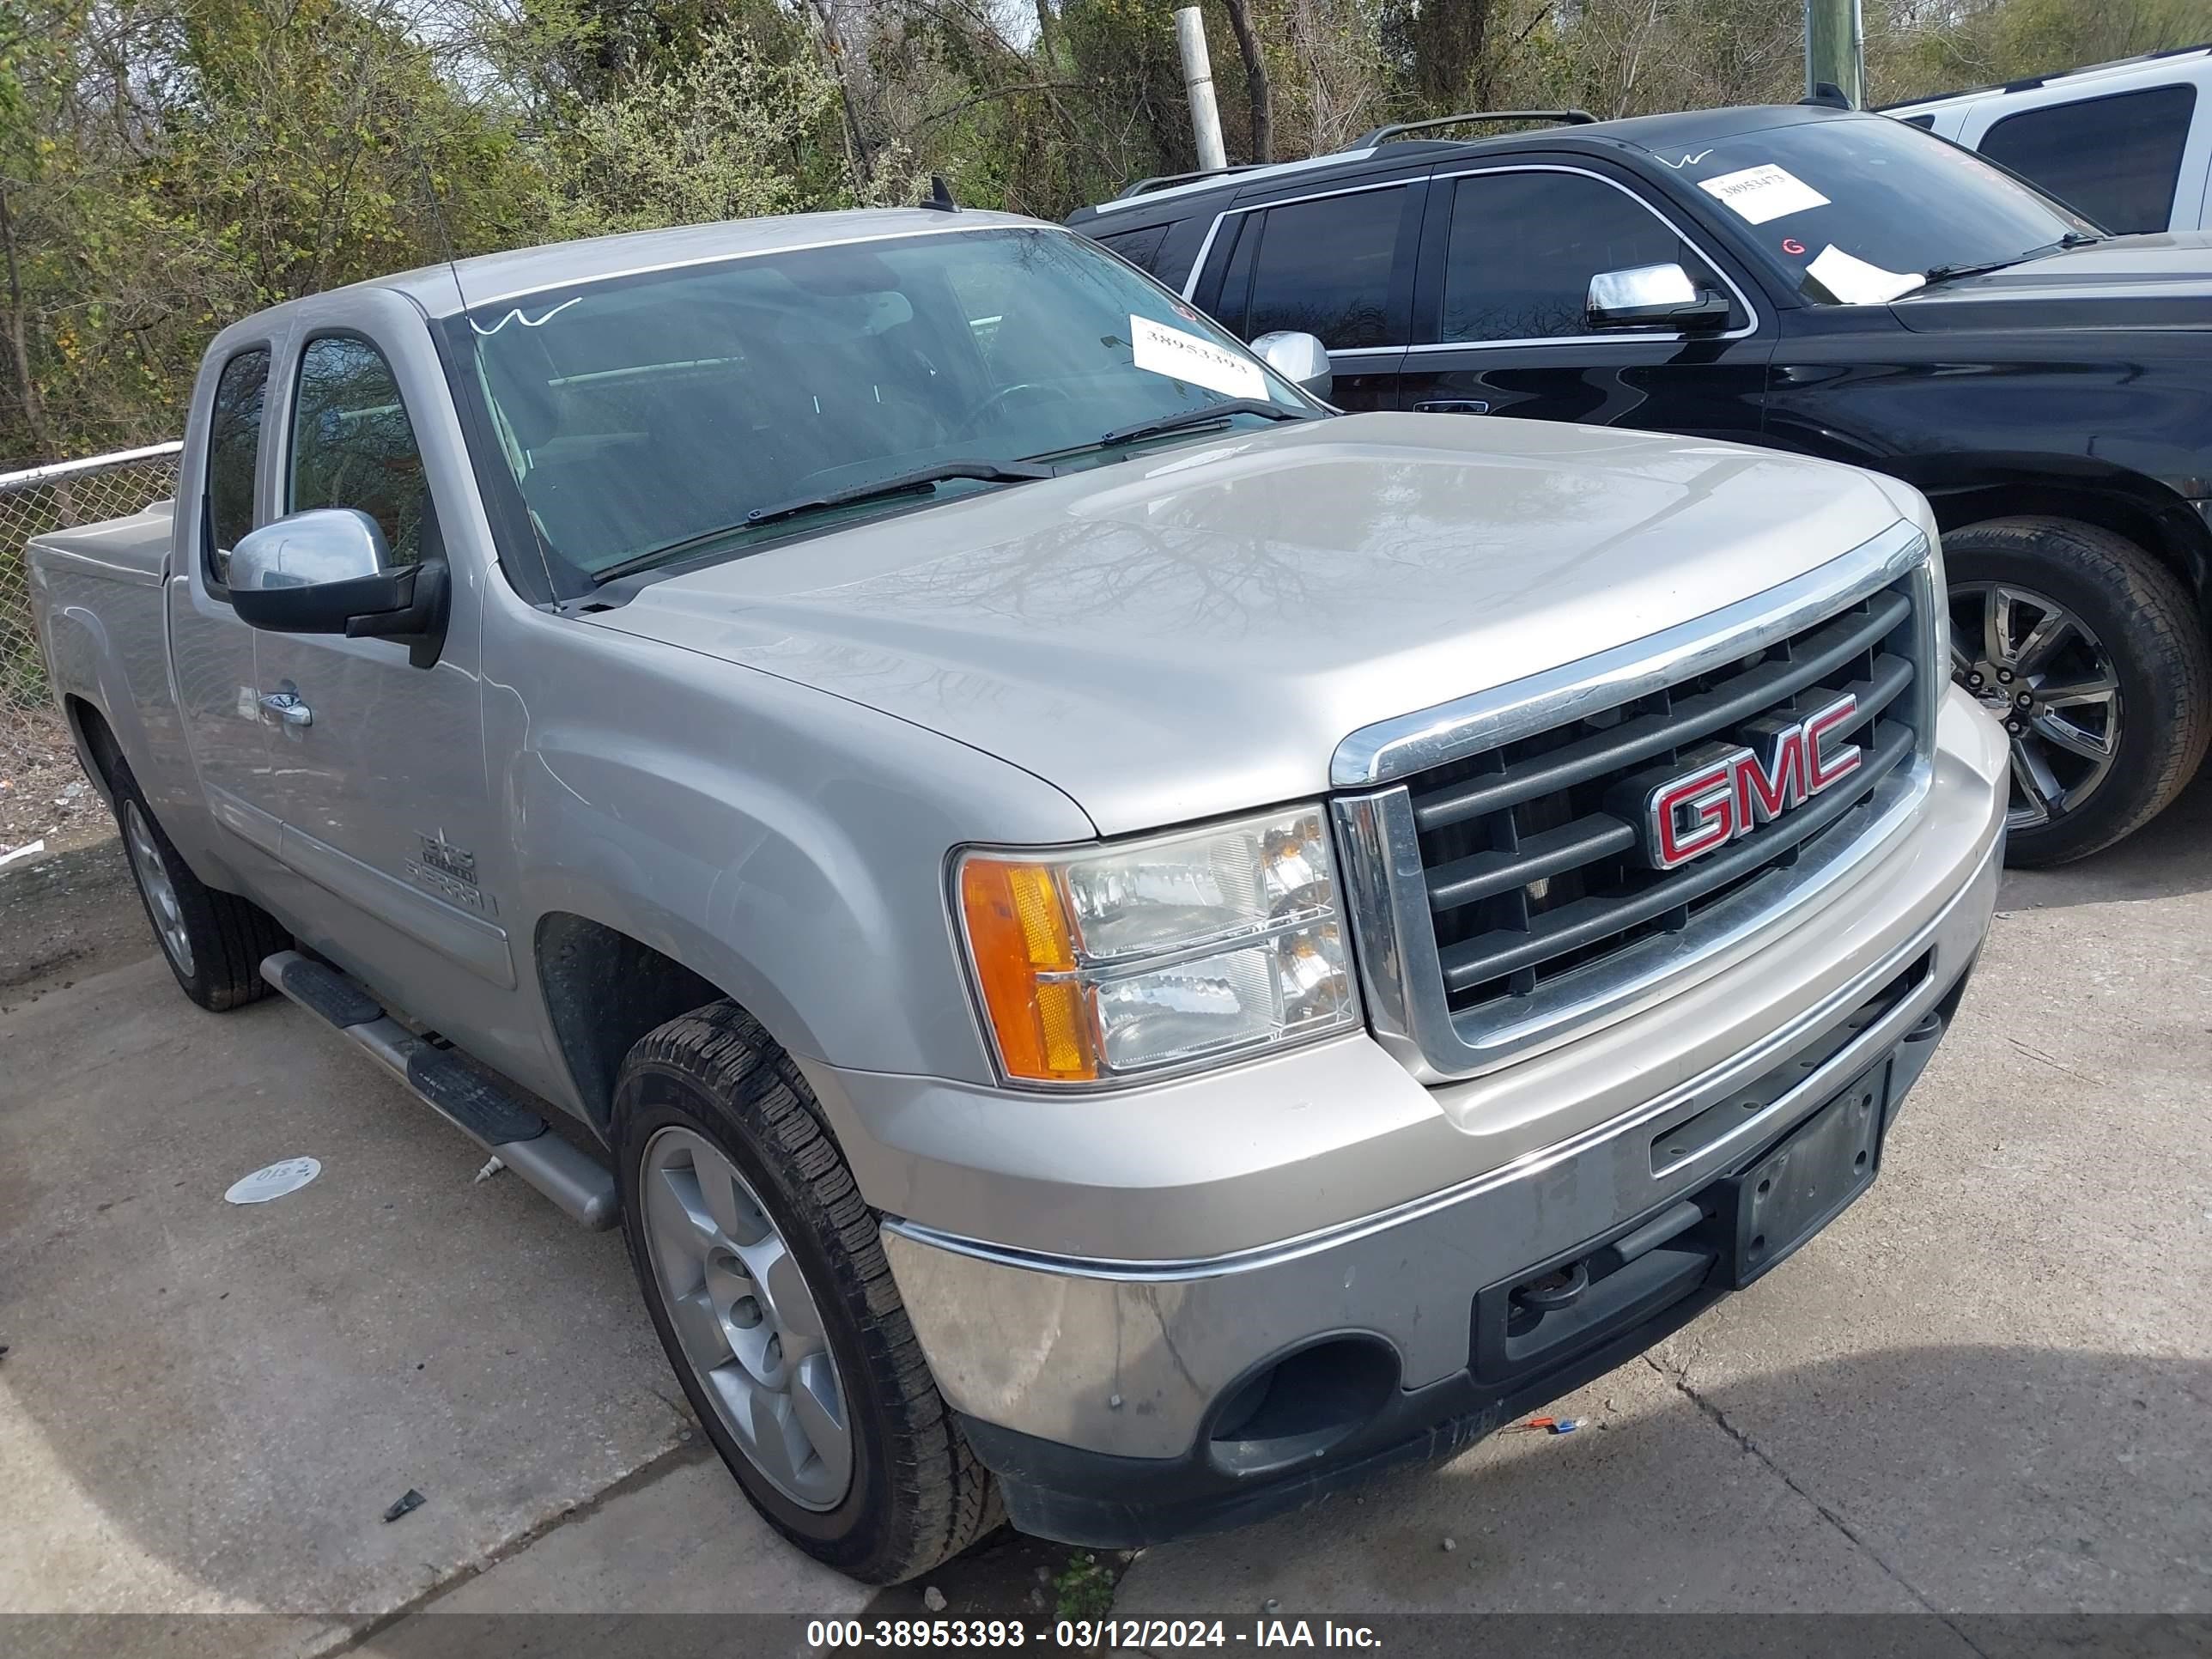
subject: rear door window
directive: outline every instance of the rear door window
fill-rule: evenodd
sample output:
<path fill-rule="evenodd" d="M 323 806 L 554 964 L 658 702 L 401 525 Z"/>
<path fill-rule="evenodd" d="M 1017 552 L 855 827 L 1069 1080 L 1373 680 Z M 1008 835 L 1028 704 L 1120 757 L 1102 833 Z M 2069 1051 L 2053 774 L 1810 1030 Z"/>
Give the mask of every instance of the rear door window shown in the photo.
<path fill-rule="evenodd" d="M 254 348 L 233 356 L 224 366 L 218 379 L 210 415 L 203 540 L 206 580 L 216 586 L 226 586 L 231 549 L 253 525 L 254 487 L 270 354 L 267 348 Z"/>
<path fill-rule="evenodd" d="M 1247 326 L 1254 258 L 1259 246 L 1263 214 L 1242 214 L 1229 216 L 1222 232 L 1231 245 L 1216 313 L 1225 325 L 1249 340 L 1255 331 Z"/>
<path fill-rule="evenodd" d="M 1255 237 L 1249 308 L 1242 331 L 1249 337 L 1282 329 L 1312 333 L 1331 349 L 1401 344 L 1390 325 L 1389 301 L 1393 270 L 1408 191 L 1401 185 L 1341 194 L 1276 207 L 1244 216 L 1264 222 L 1246 225 L 1233 258 L 1239 264 L 1247 258 L 1244 242 Z M 1230 285 L 1224 284 L 1224 310 L 1233 310 Z"/>
<path fill-rule="evenodd" d="M 2138 90 L 2022 112 L 1992 125 L 1978 146 L 1982 153 L 2032 181 L 2115 233 L 2161 232 L 2170 224 L 2175 190 L 2196 104 L 2196 88 L 2185 84 Z"/>
<path fill-rule="evenodd" d="M 1585 309 L 1590 279 L 1599 273 L 1674 262 L 1711 287 L 1721 287 L 1708 264 L 1639 198 L 1597 178 L 1570 172 L 1526 170 L 1471 175 L 1457 179 L 1451 204 L 1440 340 L 1481 343 L 1586 335 Z"/>

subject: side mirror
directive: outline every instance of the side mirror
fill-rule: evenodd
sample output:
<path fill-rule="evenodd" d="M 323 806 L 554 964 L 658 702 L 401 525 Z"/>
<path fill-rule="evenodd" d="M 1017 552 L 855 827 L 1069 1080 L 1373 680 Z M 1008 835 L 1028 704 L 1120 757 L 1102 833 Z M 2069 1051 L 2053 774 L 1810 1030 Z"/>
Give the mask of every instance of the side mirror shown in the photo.
<path fill-rule="evenodd" d="M 1698 285 L 1680 264 L 1670 262 L 1595 274 L 1590 280 L 1586 303 L 1586 324 L 1594 330 L 1661 325 L 1691 331 L 1724 328 L 1731 311 L 1727 295 Z"/>
<path fill-rule="evenodd" d="M 1253 351 L 1271 368 L 1310 394 L 1326 402 L 1333 388 L 1333 368 L 1326 349 L 1316 337 L 1305 332 L 1279 331 L 1261 334 L 1251 343 Z"/>
<path fill-rule="evenodd" d="M 349 637 L 393 637 L 408 641 L 415 666 L 428 667 L 436 661 L 446 624 L 447 580 L 442 560 L 390 568 L 383 532 L 370 515 L 354 508 L 315 508 L 298 513 L 246 533 L 232 550 L 228 574 L 231 604 L 240 619 L 255 628 L 280 633 L 343 635 Z"/>

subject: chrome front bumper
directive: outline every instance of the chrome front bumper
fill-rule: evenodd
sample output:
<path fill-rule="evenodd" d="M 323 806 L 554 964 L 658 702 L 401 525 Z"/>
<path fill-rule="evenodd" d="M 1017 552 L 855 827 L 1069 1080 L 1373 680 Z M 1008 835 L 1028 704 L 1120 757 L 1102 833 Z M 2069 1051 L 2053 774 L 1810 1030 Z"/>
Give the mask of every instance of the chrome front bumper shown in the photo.
<path fill-rule="evenodd" d="M 881 1234 L 896 1280 L 944 1396 L 967 1419 L 1061 1448 L 1125 1461 L 1188 1458 L 1240 1378 L 1318 1338 L 1350 1332 L 1378 1340 L 1395 1356 L 1400 1389 L 1414 1392 L 1468 1370 L 1470 1311 L 1479 1293 L 1600 1235 L 1666 1210 L 1778 1141 L 1863 1071 L 1891 1055 L 1891 1111 L 1931 1053 L 1942 1022 L 1929 1018 L 1960 987 L 1985 936 L 2001 872 L 2004 787 L 2002 743 L 1968 716 L 1948 710 L 1954 753 L 1942 754 L 1928 810 L 1947 830 L 1909 837 L 1837 912 L 1774 948 L 1780 960 L 1746 963 L 1747 986 L 1775 987 L 1765 1004 L 1741 988 L 1699 988 L 1731 1009 L 1715 1024 L 1765 1016 L 1757 1037 L 1736 1042 L 1728 1058 L 1652 1095 L 1590 1118 L 1591 1098 L 1559 1103 L 1551 1122 L 1582 1126 L 1439 1191 L 1266 1245 L 1197 1256 L 1135 1260 L 1006 1248 L 909 1218 L 887 1218 Z M 1864 945 L 1908 906 L 1893 882 L 1927 894 L 1908 933 L 1888 926 L 1877 954 Z M 1472 1139 L 1498 1117 L 1462 1117 L 1441 1100 L 1437 1109 Z M 1826 981 L 1816 1000 L 1790 996 L 1791 976 Z M 1608 1096 L 1636 1081 L 1608 1062 Z"/>

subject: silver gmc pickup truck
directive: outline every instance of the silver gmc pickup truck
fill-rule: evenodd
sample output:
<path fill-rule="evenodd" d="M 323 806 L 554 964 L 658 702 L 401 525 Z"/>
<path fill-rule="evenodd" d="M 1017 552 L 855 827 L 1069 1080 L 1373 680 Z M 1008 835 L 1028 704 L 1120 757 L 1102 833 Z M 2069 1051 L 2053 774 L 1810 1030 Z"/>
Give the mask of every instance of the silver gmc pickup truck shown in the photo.
<path fill-rule="evenodd" d="M 1993 908 L 2007 794 L 2003 734 L 1948 678 L 1939 546 L 1923 499 L 1871 473 L 1743 447 L 1607 428 L 1332 411 L 1327 355 L 1305 334 L 1242 344 L 1115 257 L 1057 228 L 981 212 L 907 210 L 726 224 L 488 256 L 284 304 L 225 329 L 204 361 L 173 504 L 34 542 L 28 556 L 51 680 L 120 830 L 161 948 L 188 996 L 222 1011 L 276 988 L 331 1024 L 582 1223 L 620 1225 L 653 1318 L 700 1421 L 753 1502 L 800 1548 L 868 1581 L 921 1572 L 999 1521 L 1076 1543 L 1127 1547 L 1305 1504 L 1387 1466 L 1443 1456 L 1632 1355 L 1787 1256 L 1876 1178 L 1887 1129 L 1957 1007 Z"/>

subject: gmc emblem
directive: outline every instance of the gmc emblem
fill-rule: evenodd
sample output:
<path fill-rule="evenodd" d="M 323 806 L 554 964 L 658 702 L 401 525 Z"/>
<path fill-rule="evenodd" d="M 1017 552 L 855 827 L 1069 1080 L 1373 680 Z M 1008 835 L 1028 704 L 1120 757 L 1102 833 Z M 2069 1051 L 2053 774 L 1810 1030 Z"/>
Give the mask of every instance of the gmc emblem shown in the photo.
<path fill-rule="evenodd" d="M 1829 744 L 1829 734 L 1856 714 L 1856 696 L 1847 694 L 1800 721 L 1755 721 L 1751 734 L 1766 750 L 1763 756 L 1749 746 L 1731 749 L 1689 772 L 1662 783 L 1650 792 L 1644 805 L 1644 842 L 1650 864 L 1662 871 L 1675 868 L 1746 835 L 1851 775 L 1862 762 L 1862 749 L 1852 744 Z"/>

